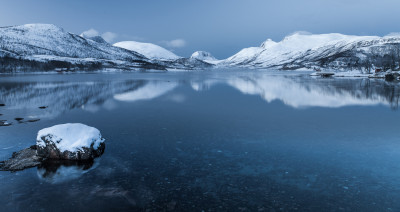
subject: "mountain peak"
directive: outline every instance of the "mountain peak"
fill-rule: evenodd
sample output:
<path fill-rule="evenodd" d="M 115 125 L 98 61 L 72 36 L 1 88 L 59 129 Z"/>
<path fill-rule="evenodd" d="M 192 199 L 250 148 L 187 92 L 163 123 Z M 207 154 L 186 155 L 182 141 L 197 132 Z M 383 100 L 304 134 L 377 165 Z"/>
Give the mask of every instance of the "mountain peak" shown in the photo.
<path fill-rule="evenodd" d="M 190 58 L 192 58 L 200 60 L 208 60 L 210 61 L 217 60 L 211 53 L 204 51 L 197 51 L 193 53 Z"/>
<path fill-rule="evenodd" d="M 276 42 L 271 39 L 268 39 L 262 43 L 261 46 L 263 48 L 268 48 L 273 46 L 277 44 L 277 42 Z"/>
<path fill-rule="evenodd" d="M 103 38 L 103 37 L 98 35 L 96 36 L 88 36 L 84 34 L 79 35 L 84 38 L 92 40 L 99 43 L 107 43 Z"/>

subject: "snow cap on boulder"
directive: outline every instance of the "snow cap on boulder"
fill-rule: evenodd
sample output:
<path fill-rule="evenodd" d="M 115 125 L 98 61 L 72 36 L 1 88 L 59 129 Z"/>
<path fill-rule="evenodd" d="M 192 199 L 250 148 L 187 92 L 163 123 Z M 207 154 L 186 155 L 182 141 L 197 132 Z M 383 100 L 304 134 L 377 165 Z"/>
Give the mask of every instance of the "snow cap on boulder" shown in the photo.
<path fill-rule="evenodd" d="M 104 140 L 101 135 L 99 130 L 93 127 L 78 123 L 69 123 L 67 124 L 55 125 L 55 126 L 43 129 L 38 132 L 36 144 L 37 146 L 37 155 L 44 158 L 71 160 L 88 160 L 100 156 L 104 151 L 105 147 Z"/>

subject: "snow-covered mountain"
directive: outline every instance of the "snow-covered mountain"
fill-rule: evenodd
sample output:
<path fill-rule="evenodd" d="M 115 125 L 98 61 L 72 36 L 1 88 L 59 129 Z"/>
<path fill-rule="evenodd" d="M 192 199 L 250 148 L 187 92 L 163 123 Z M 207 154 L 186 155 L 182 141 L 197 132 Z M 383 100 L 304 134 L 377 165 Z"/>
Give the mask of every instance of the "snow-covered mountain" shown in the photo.
<path fill-rule="evenodd" d="M 182 57 L 176 55 L 170 51 L 160 46 L 150 43 L 145 43 L 133 41 L 124 41 L 113 44 L 113 46 L 118 47 L 137 52 L 147 57 L 148 58 L 156 60 L 163 60 L 170 61 L 182 58 Z"/>
<path fill-rule="evenodd" d="M 2 61 L 1 65 L 3 69 L 9 68 L 16 64 L 19 66 L 32 66 L 32 68 L 46 68 L 54 66 L 66 67 L 70 68 L 76 66 L 81 68 L 95 64 L 96 68 L 104 65 L 112 67 L 137 68 L 149 67 L 156 68 L 163 68 L 137 52 L 131 51 L 113 46 L 105 42 L 97 42 L 65 31 L 61 28 L 50 24 L 28 24 L 19 26 L 5 27 L 0 27 L 0 54 Z"/>
<path fill-rule="evenodd" d="M 24 69 L 28 71 L 37 70 L 52 70 L 56 68 L 73 69 L 97 69 L 106 68 L 135 69 L 139 68 L 162 69 L 197 69 L 212 68 L 215 64 L 219 67 L 240 67 L 290 69 L 308 68 L 341 69 L 345 70 L 352 69 L 371 70 L 375 68 L 392 69 L 398 69 L 400 64 L 400 35 L 380 37 L 376 36 L 356 36 L 333 33 L 329 34 L 314 34 L 296 33 L 286 37 L 281 42 L 276 42 L 269 39 L 264 42 L 258 47 L 245 48 L 236 54 L 224 60 L 217 60 L 209 52 L 197 51 L 188 58 L 181 57 L 166 49 L 155 44 L 130 41 L 119 42 L 113 45 L 109 44 L 100 36 L 91 37 L 70 33 L 57 26 L 49 24 L 28 24 L 19 26 L 0 27 L 0 72 L 20 70 Z"/>
<path fill-rule="evenodd" d="M 379 67 L 398 66 L 400 59 L 400 36 L 388 36 L 384 37 L 372 36 L 354 36 L 335 33 L 329 34 L 314 34 L 296 33 L 286 37 L 281 42 L 275 42 L 270 39 L 262 43 L 261 47 L 252 47 L 243 49 L 236 54 L 220 62 L 219 66 L 238 66 L 262 68 L 296 69 L 317 67 L 339 69 L 349 69 L 353 68 L 362 69 L 374 67 Z"/>
<path fill-rule="evenodd" d="M 205 61 L 214 61 L 218 60 L 210 53 L 205 51 L 197 51 L 193 53 L 190 58 L 192 58 Z"/>
<path fill-rule="evenodd" d="M 136 69 L 140 68 L 151 69 L 159 69 L 164 70 L 168 68 L 188 69 L 209 68 L 213 65 L 201 60 L 180 57 L 169 51 L 159 46 L 149 43 L 142 43 L 130 41 L 122 42 L 112 45 L 106 42 L 102 37 L 98 36 L 91 37 L 85 34 L 78 35 L 68 32 L 61 28 L 51 24 L 27 24 L 27 25 L 4 27 L 0 27 L 0 72 L 25 71 L 41 71 L 52 70 L 60 68 L 64 70 L 73 70 L 111 68 L 126 69 Z"/>
<path fill-rule="evenodd" d="M 212 62 L 203 59 L 190 57 L 191 58 L 186 58 L 178 56 L 172 52 L 160 46 L 150 43 L 145 43 L 133 41 L 125 41 L 119 42 L 114 44 L 114 46 L 137 52 L 155 61 L 159 64 L 169 68 L 187 69 L 210 68 L 213 66 Z"/>

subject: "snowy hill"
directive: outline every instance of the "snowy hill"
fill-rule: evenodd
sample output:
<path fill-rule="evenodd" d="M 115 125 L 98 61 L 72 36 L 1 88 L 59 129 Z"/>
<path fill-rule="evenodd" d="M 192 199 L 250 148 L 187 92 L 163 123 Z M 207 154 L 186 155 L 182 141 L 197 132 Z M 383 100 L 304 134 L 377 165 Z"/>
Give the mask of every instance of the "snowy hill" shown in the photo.
<path fill-rule="evenodd" d="M 179 69 L 197 69 L 210 68 L 214 65 L 205 60 L 194 58 L 185 58 L 178 56 L 171 52 L 157 45 L 150 43 L 144 43 L 133 41 L 125 41 L 119 42 L 114 44 L 114 46 L 137 52 L 155 61 L 159 64 L 164 66 L 168 68 Z"/>
<path fill-rule="evenodd" d="M 38 63 L 43 63 L 51 61 L 61 62 L 60 66 L 69 66 L 80 65 L 80 67 L 84 67 L 90 64 L 108 65 L 118 67 L 118 66 L 139 68 L 142 67 L 157 67 L 158 65 L 153 63 L 144 56 L 136 52 L 115 47 L 105 42 L 97 42 L 65 31 L 61 28 L 50 24 L 28 24 L 26 25 L 7 27 L 0 27 L 0 54 L 2 61 L 0 68 L 9 68 L 18 63 L 20 65 L 24 63 L 26 65 L 31 64 L 41 67 Z M 24 62 L 15 61 L 11 59 L 15 59 Z"/>
<path fill-rule="evenodd" d="M 197 51 L 193 53 L 190 58 L 192 58 L 205 61 L 215 61 L 218 60 L 214 57 L 213 57 L 211 53 L 203 51 Z"/>
<path fill-rule="evenodd" d="M 147 57 L 148 58 L 158 60 L 169 60 L 167 61 L 174 60 L 182 58 L 178 56 L 164 48 L 160 46 L 150 43 L 145 43 L 133 41 L 124 41 L 113 44 L 113 46 L 118 47 L 137 52 Z"/>
<path fill-rule="evenodd" d="M 108 44 L 95 42 L 92 40 L 64 31 L 63 29 L 53 25 L 47 24 L 29 24 L 25 25 L 12 27 L 0 27 L 0 49 L 10 52 L 15 55 L 23 56 L 28 55 L 47 55 L 78 58 L 92 58 L 116 60 L 120 59 L 133 60 L 141 60 L 146 59 L 144 56 L 132 51 L 129 51 L 114 47 Z"/>
<path fill-rule="evenodd" d="M 238 66 L 262 68 L 268 68 L 291 69 L 319 67 L 325 68 L 344 69 L 349 69 L 353 68 L 360 69 L 370 68 L 374 66 L 377 67 L 398 66 L 398 62 L 400 58 L 400 36 L 385 37 L 369 36 L 353 36 L 334 33 L 330 34 L 312 34 L 296 33 L 286 37 L 281 42 L 275 42 L 270 39 L 262 43 L 261 47 L 254 47 L 246 48 L 234 55 L 220 62 L 219 66 Z M 395 61 L 389 61 L 389 58 L 395 58 Z"/>

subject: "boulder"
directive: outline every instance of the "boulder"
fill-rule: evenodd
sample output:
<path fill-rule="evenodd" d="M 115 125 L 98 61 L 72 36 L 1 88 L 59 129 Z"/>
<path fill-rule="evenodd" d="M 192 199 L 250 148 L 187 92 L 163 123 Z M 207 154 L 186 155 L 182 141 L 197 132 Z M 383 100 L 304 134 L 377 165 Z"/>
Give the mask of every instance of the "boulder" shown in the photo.
<path fill-rule="evenodd" d="M 48 159 L 77 160 L 91 160 L 102 155 L 105 148 L 104 140 L 101 135 L 98 129 L 79 123 L 69 123 L 67 124 L 55 125 L 55 126 L 43 129 L 38 132 L 36 144 L 37 148 L 37 156 Z"/>

